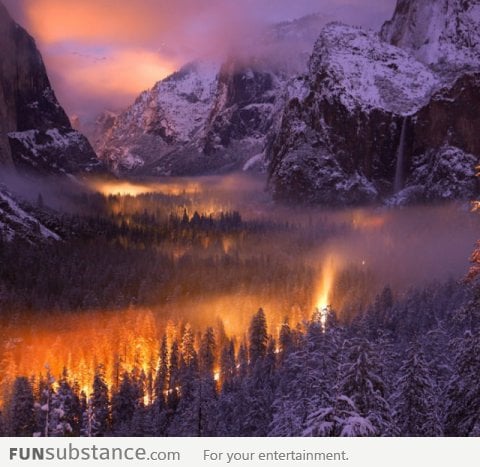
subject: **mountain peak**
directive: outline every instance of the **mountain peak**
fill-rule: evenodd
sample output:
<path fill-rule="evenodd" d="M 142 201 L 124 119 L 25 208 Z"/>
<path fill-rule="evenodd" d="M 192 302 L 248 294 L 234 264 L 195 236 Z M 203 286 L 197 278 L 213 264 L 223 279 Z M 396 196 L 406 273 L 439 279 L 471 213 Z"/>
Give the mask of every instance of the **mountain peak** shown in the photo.
<path fill-rule="evenodd" d="M 0 164 L 11 166 L 27 171 L 37 173 L 73 174 L 81 172 L 102 170 L 94 152 L 86 138 L 73 129 L 65 112 L 58 102 L 51 86 L 43 60 L 33 38 L 11 18 L 6 8 L 0 2 L 0 88 Z"/>
<path fill-rule="evenodd" d="M 428 101 L 433 91 L 438 85 L 437 79 L 429 69 L 417 61 L 407 52 L 381 41 L 377 34 L 372 31 L 339 23 L 330 23 L 322 32 L 315 46 L 310 62 L 310 75 L 315 76 L 319 74 L 329 83 L 325 87 L 339 98 L 346 107 L 353 108 L 360 106 L 368 109 L 375 108 L 399 114 L 411 114 Z"/>
<path fill-rule="evenodd" d="M 476 0 L 398 0 L 393 17 L 382 26 L 381 36 L 384 40 L 413 53 L 417 59 L 428 65 L 446 72 L 453 70 L 476 69 L 480 68 L 480 2 Z"/>

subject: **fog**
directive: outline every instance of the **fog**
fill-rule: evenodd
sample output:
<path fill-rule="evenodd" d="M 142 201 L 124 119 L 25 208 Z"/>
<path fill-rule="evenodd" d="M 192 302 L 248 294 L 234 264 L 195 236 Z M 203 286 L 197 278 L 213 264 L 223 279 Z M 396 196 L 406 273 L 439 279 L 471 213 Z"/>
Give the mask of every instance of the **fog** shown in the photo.
<path fill-rule="evenodd" d="M 0 249 L 8 264 L 1 277 L 8 285 L 0 296 L 0 324 L 8 341 L 17 343 L 4 361 L 15 361 L 15 371 L 5 381 L 5 386 L 15 374 L 37 375 L 45 371 L 45 364 L 57 375 L 68 365 L 70 376 L 88 392 L 98 361 L 104 365 L 110 387 L 118 356 L 125 371 L 132 371 L 138 363 L 147 372 L 157 360 L 161 337 L 166 335 L 170 344 L 181 340 L 187 329 L 192 329 L 198 349 L 199 337 L 208 326 L 214 328 L 218 354 L 228 338 L 233 338 L 236 350 L 245 341 L 252 316 L 261 307 L 265 310 L 269 334 L 276 338 L 286 319 L 292 328 L 304 330 L 315 309 L 333 308 L 340 320 L 347 323 L 368 310 L 385 287 L 390 287 L 401 314 L 415 293 L 447 287 L 452 290 L 450 280 L 462 281 L 468 270 L 469 258 L 480 229 L 480 215 L 470 212 L 470 205 L 457 203 L 389 209 L 383 206 L 333 210 L 317 207 L 291 207 L 275 204 L 266 189 L 266 178 L 241 173 L 225 176 L 129 180 L 91 178 L 70 186 L 51 180 L 41 182 L 12 175 L 6 180 L 12 190 L 35 203 L 40 191 L 44 198 L 43 217 L 52 216 L 63 237 L 61 241 L 35 245 L 21 244 Z"/>
<path fill-rule="evenodd" d="M 380 206 L 338 210 L 315 208 L 286 207 L 274 203 L 265 188 L 265 180 L 261 177 L 240 174 L 222 177 L 203 177 L 188 179 L 166 179 L 160 182 L 145 180 L 141 182 L 103 182 L 99 180 L 90 181 L 91 188 L 107 195 L 122 194 L 111 198 L 110 208 L 125 217 L 137 212 L 155 210 L 165 202 L 165 215 L 176 205 L 179 216 L 185 209 L 191 217 L 195 211 L 214 217 L 228 211 L 238 211 L 244 221 L 268 225 L 268 234 L 251 233 L 230 241 L 228 253 L 247 257 L 267 255 L 289 264 L 298 263 L 310 267 L 315 271 L 317 295 L 327 275 L 332 275 L 332 304 L 340 308 L 348 302 L 350 306 L 356 305 L 348 296 L 348 290 L 340 295 L 334 292 L 336 281 L 341 280 L 344 273 L 353 272 L 367 282 L 361 301 L 363 306 L 389 284 L 398 295 L 413 287 L 420 287 L 435 281 L 442 281 L 452 278 L 460 281 L 468 271 L 469 258 L 478 236 L 480 225 L 480 216 L 470 212 L 469 203 L 454 203 L 396 208 Z M 147 192 L 162 194 L 162 198 L 142 197 Z"/>
<path fill-rule="evenodd" d="M 158 224 L 167 223 L 172 213 L 180 217 L 186 213 L 191 218 L 195 213 L 217 219 L 223 214 L 237 211 L 245 224 L 241 234 L 225 232 L 220 253 L 236 255 L 242 258 L 269 256 L 290 266 L 295 263 L 315 270 L 318 290 L 324 277 L 330 273 L 333 281 L 332 288 L 343 273 L 350 270 L 361 276 L 368 277 L 368 286 L 364 293 L 362 306 L 389 284 L 398 295 L 411 287 L 422 286 L 433 281 L 442 281 L 449 278 L 462 279 L 468 269 L 469 259 L 480 230 L 480 215 L 471 212 L 469 203 L 453 203 L 395 208 L 380 206 L 334 210 L 318 207 L 289 207 L 275 203 L 266 188 L 266 179 L 259 175 L 236 174 L 224 176 L 130 180 L 91 178 L 75 182 L 49 178 L 28 178 L 4 171 L 1 175 L 0 182 L 17 195 L 35 205 L 40 195 L 47 208 L 72 214 L 116 216 L 115 222 L 120 223 L 126 220 L 134 226 L 136 216 L 143 213 L 155 214 Z M 204 247 L 179 240 L 175 245 L 165 241 L 160 247 L 169 252 L 173 247 L 176 256 L 199 255 L 206 257 L 220 252 Z M 83 194 L 101 193 L 104 197 L 101 204 L 87 205 L 80 199 Z M 350 300 L 332 293 L 340 307 Z"/>

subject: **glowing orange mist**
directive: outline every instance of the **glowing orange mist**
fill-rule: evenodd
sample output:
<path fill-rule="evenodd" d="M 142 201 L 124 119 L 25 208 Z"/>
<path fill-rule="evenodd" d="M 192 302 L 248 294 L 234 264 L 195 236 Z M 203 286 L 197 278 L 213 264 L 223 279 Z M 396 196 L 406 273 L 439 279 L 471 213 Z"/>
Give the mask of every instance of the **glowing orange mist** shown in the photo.
<path fill-rule="evenodd" d="M 26 325 L 11 328 L 4 347 L 0 348 L 2 381 L 0 381 L 1 399 L 5 398 L 7 388 L 13 381 L 16 376 L 23 375 L 36 378 L 37 383 L 40 375 L 45 375 L 47 366 L 53 378 L 58 379 L 65 367 L 68 371 L 70 380 L 75 382 L 89 395 L 96 367 L 100 364 L 104 365 L 106 379 L 110 387 L 115 387 L 118 377 L 125 371 L 130 372 L 134 368 L 147 373 L 156 370 L 159 344 L 157 327 L 153 314 L 147 310 L 129 310 L 122 312 L 96 312 L 94 321 L 90 314 L 68 315 L 58 316 L 32 326 Z"/>
<path fill-rule="evenodd" d="M 0 344 L 0 409 L 4 401 L 9 399 L 15 378 L 21 376 L 33 377 L 36 388 L 42 377 L 46 376 L 47 370 L 58 381 L 64 369 L 68 370 L 68 381 L 76 384 L 88 396 L 91 392 L 95 371 L 99 364 L 103 366 L 106 383 L 111 391 L 115 390 L 123 373 L 135 370 L 144 373 L 147 381 L 154 381 L 159 361 L 161 340 L 165 334 L 169 350 L 174 340 L 181 341 L 182 329 L 191 322 L 196 335 L 194 344 L 198 351 L 199 333 L 208 325 L 214 327 L 217 343 L 216 365 L 213 376 L 218 383 L 220 379 L 218 362 L 224 337 L 233 337 L 240 343 L 245 337 L 245 333 L 254 310 L 258 309 L 259 297 L 241 296 L 241 304 L 231 296 L 219 297 L 215 300 L 210 299 L 192 309 L 191 316 L 180 315 L 170 320 L 164 313 L 172 314 L 170 309 L 165 309 L 158 315 L 147 309 L 130 309 L 122 311 L 98 311 L 72 314 L 62 313 L 42 319 L 13 326 L 5 326 Z M 268 310 L 277 309 L 278 305 L 269 305 L 266 309 L 269 326 L 273 329 L 281 322 Z M 175 310 L 192 308 L 191 302 L 173 304 Z M 146 387 L 145 402 L 152 401 L 151 388 Z M 224 311 L 232 308 L 241 312 L 228 314 Z"/>
<path fill-rule="evenodd" d="M 199 194 L 201 191 L 201 184 L 192 182 L 188 183 L 175 183 L 175 182 L 147 184 L 125 181 L 112 181 L 90 180 L 89 184 L 91 188 L 107 196 L 111 195 L 130 196 L 136 196 L 148 193 L 159 193 L 172 196 Z"/>
<path fill-rule="evenodd" d="M 317 309 L 322 312 L 332 305 L 331 300 L 331 295 L 334 284 L 335 278 L 340 266 L 340 261 L 338 257 L 329 254 L 326 259 L 321 268 L 314 302 Z M 322 313 L 322 322 L 326 319 L 325 313 Z"/>

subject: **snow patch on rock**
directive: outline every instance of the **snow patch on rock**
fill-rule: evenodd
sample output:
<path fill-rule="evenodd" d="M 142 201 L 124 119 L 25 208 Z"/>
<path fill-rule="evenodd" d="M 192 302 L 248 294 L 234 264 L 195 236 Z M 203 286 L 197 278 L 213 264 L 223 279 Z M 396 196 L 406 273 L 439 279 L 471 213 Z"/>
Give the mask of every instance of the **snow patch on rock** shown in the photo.
<path fill-rule="evenodd" d="M 476 69 L 480 68 L 480 5 L 478 0 L 399 0 L 394 15 L 391 20 L 384 24 L 381 33 L 383 39 L 414 54 L 417 59 L 443 73 L 453 70 Z"/>
<path fill-rule="evenodd" d="M 37 236 L 48 240 L 61 240 L 58 235 L 46 227 L 31 215 L 24 210 L 6 189 L 0 186 L 0 234 L 9 242 L 17 235 L 30 241 Z"/>
<path fill-rule="evenodd" d="M 334 23 L 327 26 L 322 32 L 315 46 L 310 63 L 310 73 L 311 79 L 323 81 L 324 94 L 328 99 L 330 95 L 340 98 L 343 105 L 351 111 L 360 108 L 367 110 L 376 108 L 402 115 L 414 114 L 419 108 L 427 103 L 431 95 L 439 87 L 439 81 L 433 72 L 413 58 L 409 53 L 383 42 L 377 33 L 346 25 Z"/>

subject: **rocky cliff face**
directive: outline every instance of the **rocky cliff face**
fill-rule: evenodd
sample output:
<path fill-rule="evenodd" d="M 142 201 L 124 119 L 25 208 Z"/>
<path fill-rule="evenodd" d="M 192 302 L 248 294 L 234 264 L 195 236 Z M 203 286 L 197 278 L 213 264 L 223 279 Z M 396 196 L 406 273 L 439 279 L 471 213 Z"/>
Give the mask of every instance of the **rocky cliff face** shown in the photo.
<path fill-rule="evenodd" d="M 206 62 L 189 64 L 174 74 L 156 84 L 152 90 L 143 92 L 131 107 L 124 112 L 105 121 L 105 130 L 99 140 L 95 143 L 99 156 L 110 168 L 119 173 L 152 171 L 152 173 L 168 173 L 176 160 L 168 157 L 172 151 L 181 152 L 198 152 L 198 140 L 202 137 L 205 123 L 211 110 L 215 97 L 217 85 L 218 64 Z"/>
<path fill-rule="evenodd" d="M 283 76 L 262 65 L 248 66 L 232 60 L 223 64 L 199 62 L 190 64 L 171 76 L 156 84 L 152 90 L 144 92 L 130 108 L 116 117 L 111 128 L 104 131 L 102 136 L 95 144 L 99 155 L 117 174 L 127 173 L 165 175 L 183 175 L 222 171 L 241 168 L 246 161 L 263 150 L 267 131 L 270 127 L 276 102 L 279 97 Z"/>
<path fill-rule="evenodd" d="M 380 35 L 337 24 L 330 25 L 322 32 L 313 52 L 308 73 L 291 84 L 280 128 L 270 149 L 270 184 L 276 197 L 284 201 L 346 205 L 391 198 L 388 202 L 403 203 L 425 200 L 470 198 L 479 191 L 474 171 L 480 156 L 479 138 L 480 122 L 476 108 L 480 105 L 477 43 L 478 19 L 478 2 L 460 1 L 411 1 L 399 0 L 394 17 L 384 26 Z"/>
<path fill-rule="evenodd" d="M 268 135 L 283 105 L 283 96 L 286 80 L 306 67 L 307 57 L 325 19 L 317 14 L 299 20 L 280 24 L 267 31 L 253 54 L 228 60 L 223 63 L 198 62 L 187 65 L 178 72 L 158 83 L 150 90 L 143 93 L 131 107 L 118 115 L 110 126 L 101 131 L 94 144 L 100 157 L 117 173 L 153 174 L 162 175 L 187 175 L 218 172 L 262 165 L 263 153 L 269 139 Z"/>
<path fill-rule="evenodd" d="M 43 61 L 32 37 L 12 20 L 4 6 L 0 4 L 0 164 L 16 167 L 23 170 L 30 170 L 36 173 L 76 173 L 100 170 L 101 166 L 91 146 L 83 136 L 73 130 L 65 113 L 59 104 L 51 87 Z"/>
<path fill-rule="evenodd" d="M 384 25 L 381 32 L 382 39 L 404 49 L 411 51 L 417 59 L 436 68 L 439 73 L 476 68 L 480 65 L 480 3 L 476 0 L 398 0 L 393 18 Z"/>
<path fill-rule="evenodd" d="M 286 201 L 345 205 L 375 200 L 393 190 L 396 168 L 396 155 L 400 142 L 404 121 L 415 113 L 428 102 L 438 83 L 436 76 L 424 65 L 412 59 L 408 53 L 381 41 L 375 33 L 340 24 L 332 24 L 324 29 L 314 48 L 308 74 L 297 79 L 290 91 L 288 102 L 283 114 L 281 129 L 272 146 L 270 168 L 272 187 L 277 198 Z"/>

